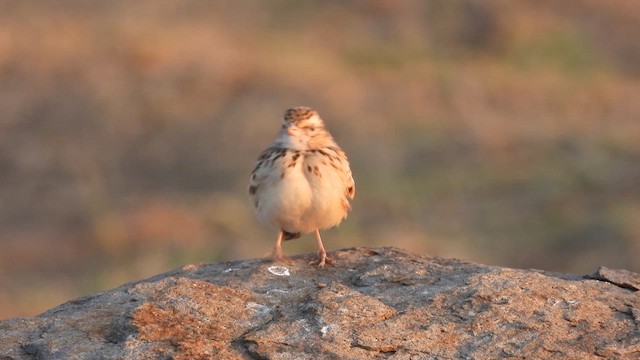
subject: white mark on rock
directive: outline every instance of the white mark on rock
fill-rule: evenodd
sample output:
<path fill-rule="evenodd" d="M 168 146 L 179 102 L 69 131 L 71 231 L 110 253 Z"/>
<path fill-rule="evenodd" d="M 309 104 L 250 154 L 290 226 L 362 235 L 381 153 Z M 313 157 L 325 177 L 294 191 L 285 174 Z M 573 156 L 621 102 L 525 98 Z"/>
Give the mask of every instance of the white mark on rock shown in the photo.
<path fill-rule="evenodd" d="M 322 337 L 326 336 L 327 333 L 331 331 L 332 327 L 331 325 L 324 325 L 320 330 Z"/>
<path fill-rule="evenodd" d="M 256 313 L 260 314 L 260 315 L 268 313 L 271 311 L 271 308 L 265 305 L 257 303 L 252 302 L 248 302 L 246 306 L 248 309 L 252 310 Z"/>
<path fill-rule="evenodd" d="M 270 266 L 268 269 L 269 272 L 277 276 L 290 276 L 290 273 L 288 268 L 280 266 Z"/>
<path fill-rule="evenodd" d="M 278 289 L 271 289 L 266 292 L 267 295 L 271 295 L 275 293 L 284 294 L 288 294 L 289 292 L 289 291 Z"/>
<path fill-rule="evenodd" d="M 230 268 L 225 270 L 224 269 L 223 273 L 228 273 L 239 269 L 237 268 Z"/>

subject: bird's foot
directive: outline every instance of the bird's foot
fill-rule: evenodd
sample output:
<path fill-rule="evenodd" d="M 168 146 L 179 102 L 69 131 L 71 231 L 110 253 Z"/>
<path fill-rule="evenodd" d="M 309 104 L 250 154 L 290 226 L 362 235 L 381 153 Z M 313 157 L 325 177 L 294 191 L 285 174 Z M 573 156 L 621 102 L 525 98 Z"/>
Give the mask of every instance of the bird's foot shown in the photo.
<path fill-rule="evenodd" d="M 309 265 L 317 265 L 318 268 L 324 268 L 325 265 L 335 265 L 336 261 L 328 257 L 325 253 L 320 252 L 318 255 L 318 259 L 309 262 Z"/>

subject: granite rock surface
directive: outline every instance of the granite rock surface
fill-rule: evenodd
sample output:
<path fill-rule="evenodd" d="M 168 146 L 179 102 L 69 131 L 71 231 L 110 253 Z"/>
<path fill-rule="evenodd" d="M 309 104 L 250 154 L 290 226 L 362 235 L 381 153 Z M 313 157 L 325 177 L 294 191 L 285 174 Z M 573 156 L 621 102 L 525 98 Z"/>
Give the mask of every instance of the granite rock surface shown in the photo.
<path fill-rule="evenodd" d="M 394 248 L 354 248 L 331 253 L 337 264 L 321 270 L 307 264 L 315 255 L 302 255 L 276 265 L 261 259 L 186 266 L 148 279 L 71 301 L 35 317 L 10 319 L 0 322 L 0 359 L 369 359 L 640 359 L 640 294 L 637 290 L 639 275 L 627 271 L 602 268 L 592 274 L 584 276 L 505 268 L 413 254 Z"/>

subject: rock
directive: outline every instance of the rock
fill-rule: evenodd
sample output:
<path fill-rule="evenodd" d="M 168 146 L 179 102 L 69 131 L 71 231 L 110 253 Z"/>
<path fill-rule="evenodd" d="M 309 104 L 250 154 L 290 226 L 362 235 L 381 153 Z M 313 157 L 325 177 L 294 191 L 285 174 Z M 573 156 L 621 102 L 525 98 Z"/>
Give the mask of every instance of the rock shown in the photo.
<path fill-rule="evenodd" d="M 0 322 L 0 359 L 378 359 L 493 359 L 497 358 L 578 359 L 640 359 L 640 293 L 626 281 L 611 280 L 611 274 L 590 280 L 574 275 L 504 268 L 412 254 L 393 248 L 368 249 L 357 248 L 333 252 L 338 265 L 320 269 L 307 265 L 312 256 L 298 256 L 283 264 L 273 264 L 261 259 L 190 266 L 145 280 L 69 302 L 35 317 L 12 319 Z M 628 279 L 637 279 L 637 274 L 619 271 Z"/>
<path fill-rule="evenodd" d="M 621 269 L 610 269 L 606 267 L 602 266 L 596 271 L 592 274 L 585 276 L 585 278 L 595 279 L 596 280 L 607 281 L 618 286 L 630 289 L 635 291 L 640 290 L 640 275 L 627 270 Z"/>

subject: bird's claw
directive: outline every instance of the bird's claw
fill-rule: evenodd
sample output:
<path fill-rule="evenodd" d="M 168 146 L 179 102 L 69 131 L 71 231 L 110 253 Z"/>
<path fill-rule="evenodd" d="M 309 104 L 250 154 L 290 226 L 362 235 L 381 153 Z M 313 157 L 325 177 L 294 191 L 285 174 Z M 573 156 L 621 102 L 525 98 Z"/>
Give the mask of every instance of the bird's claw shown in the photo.
<path fill-rule="evenodd" d="M 336 262 L 332 259 L 326 256 L 326 254 L 319 254 L 318 259 L 309 262 L 309 265 L 317 265 L 318 268 L 324 268 L 325 265 L 334 265 Z"/>

